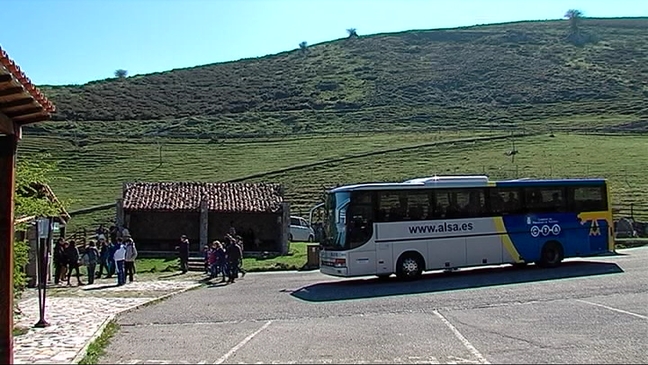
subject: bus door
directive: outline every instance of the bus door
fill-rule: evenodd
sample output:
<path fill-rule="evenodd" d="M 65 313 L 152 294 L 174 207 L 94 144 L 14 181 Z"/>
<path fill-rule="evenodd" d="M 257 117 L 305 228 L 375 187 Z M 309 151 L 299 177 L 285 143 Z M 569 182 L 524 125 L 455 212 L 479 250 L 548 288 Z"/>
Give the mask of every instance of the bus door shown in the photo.
<path fill-rule="evenodd" d="M 393 244 L 390 242 L 377 242 L 376 245 L 376 272 L 378 275 L 382 274 L 386 274 L 393 273 L 394 264 L 393 261 Z"/>
<path fill-rule="evenodd" d="M 593 252 L 599 252 L 606 251 L 608 247 L 609 228 L 607 223 L 605 219 L 598 219 L 594 218 L 589 222 L 585 224 L 590 226 L 588 231 L 589 241 L 589 249 Z"/>

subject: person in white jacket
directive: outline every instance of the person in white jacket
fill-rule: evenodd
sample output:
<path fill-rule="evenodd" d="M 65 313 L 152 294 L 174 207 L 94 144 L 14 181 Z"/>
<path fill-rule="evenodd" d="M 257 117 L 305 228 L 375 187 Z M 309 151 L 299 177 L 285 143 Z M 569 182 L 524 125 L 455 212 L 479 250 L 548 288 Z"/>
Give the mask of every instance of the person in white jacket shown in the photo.
<path fill-rule="evenodd" d="M 125 270 L 125 261 L 126 251 L 125 247 L 123 243 L 121 243 L 118 248 L 115 252 L 114 257 L 113 256 L 116 265 L 117 273 L 117 285 L 120 286 L 125 284 L 126 275 Z"/>
<path fill-rule="evenodd" d="M 124 263 L 125 270 L 125 274 L 128 278 L 130 284 L 133 282 L 135 271 L 135 260 L 137 257 L 137 250 L 133 241 L 132 238 L 127 238 L 125 246 L 125 265 Z"/>

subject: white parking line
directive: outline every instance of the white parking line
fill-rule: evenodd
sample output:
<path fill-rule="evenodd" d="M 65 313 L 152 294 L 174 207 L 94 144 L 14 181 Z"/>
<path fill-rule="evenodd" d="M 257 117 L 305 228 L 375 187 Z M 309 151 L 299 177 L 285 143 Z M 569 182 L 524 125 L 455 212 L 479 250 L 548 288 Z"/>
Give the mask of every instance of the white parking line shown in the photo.
<path fill-rule="evenodd" d="M 601 304 L 593 302 L 585 301 L 587 300 L 576 299 L 576 301 L 595 306 L 601 307 L 610 310 L 625 314 L 631 315 L 642 319 L 648 319 L 648 316 L 646 316 L 639 314 L 620 309 Z"/>
<path fill-rule="evenodd" d="M 469 351 L 472 354 L 476 357 L 481 364 L 491 364 L 471 343 L 459 332 L 457 328 L 453 325 L 439 312 L 435 310 L 433 313 L 452 331 L 455 336 Z"/>
<path fill-rule="evenodd" d="M 231 356 L 248 342 L 261 332 L 267 328 L 274 320 L 269 320 L 260 328 L 245 338 L 231 349 L 213 364 L 221 364 L 225 361 Z"/>

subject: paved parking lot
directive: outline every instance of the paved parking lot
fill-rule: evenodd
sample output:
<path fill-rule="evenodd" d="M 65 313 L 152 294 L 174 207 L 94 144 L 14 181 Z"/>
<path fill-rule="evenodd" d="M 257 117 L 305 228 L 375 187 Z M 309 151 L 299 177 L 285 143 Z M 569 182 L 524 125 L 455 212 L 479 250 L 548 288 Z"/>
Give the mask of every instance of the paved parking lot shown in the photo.
<path fill-rule="evenodd" d="M 216 285 L 182 294 L 156 305 L 142 308 L 120 319 L 121 328 L 102 359 L 103 363 L 205 363 L 209 364 L 238 363 L 278 364 L 295 363 L 321 364 L 334 363 L 396 364 L 429 363 L 647 363 L 648 356 L 648 248 L 622 250 L 620 255 L 569 261 L 557 269 L 543 269 L 532 266 L 521 270 L 508 267 L 468 270 L 449 274 L 431 273 L 418 282 L 405 283 L 394 280 L 383 282 L 373 278 L 340 279 L 323 276 L 317 272 L 250 274 L 233 285 L 226 286 Z"/>

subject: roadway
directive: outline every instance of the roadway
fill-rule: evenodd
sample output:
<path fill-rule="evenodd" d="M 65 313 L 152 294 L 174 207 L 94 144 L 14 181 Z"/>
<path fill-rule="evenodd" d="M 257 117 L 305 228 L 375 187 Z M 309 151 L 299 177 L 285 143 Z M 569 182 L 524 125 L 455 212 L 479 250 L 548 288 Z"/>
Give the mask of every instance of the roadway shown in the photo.
<path fill-rule="evenodd" d="M 119 319 L 120 329 L 107 348 L 101 363 L 193 363 L 321 364 L 334 363 L 396 364 L 416 363 L 648 363 L 648 248 L 621 250 L 618 255 L 584 259 L 572 259 L 553 269 L 543 269 L 532 265 L 523 269 L 508 267 L 472 269 L 448 274 L 434 273 L 425 274 L 422 280 L 410 283 L 393 280 L 382 282 L 373 278 L 341 279 L 324 276 L 317 272 L 250 274 L 231 285 L 216 284 L 181 294 L 161 303 L 136 310 Z"/>

